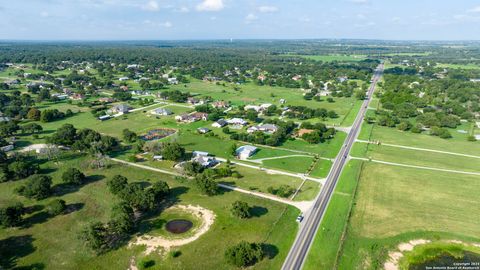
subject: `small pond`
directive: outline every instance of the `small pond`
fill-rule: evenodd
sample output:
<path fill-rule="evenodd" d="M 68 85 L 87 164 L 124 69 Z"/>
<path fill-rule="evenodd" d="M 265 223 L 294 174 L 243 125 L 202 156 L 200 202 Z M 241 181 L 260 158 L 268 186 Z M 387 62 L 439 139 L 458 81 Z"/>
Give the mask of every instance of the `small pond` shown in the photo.
<path fill-rule="evenodd" d="M 172 220 L 166 223 L 166 230 L 172 233 L 177 234 L 185 233 L 193 227 L 193 223 L 191 221 L 183 219 L 175 219 L 177 220 Z"/>
<path fill-rule="evenodd" d="M 442 267 L 454 267 L 454 263 L 480 263 L 480 254 L 472 253 L 464 250 L 462 258 L 457 258 L 451 255 L 452 254 L 445 253 L 436 257 L 436 258 L 432 259 L 419 263 L 412 264 L 409 266 L 409 270 L 424 270 L 429 268 Z"/>

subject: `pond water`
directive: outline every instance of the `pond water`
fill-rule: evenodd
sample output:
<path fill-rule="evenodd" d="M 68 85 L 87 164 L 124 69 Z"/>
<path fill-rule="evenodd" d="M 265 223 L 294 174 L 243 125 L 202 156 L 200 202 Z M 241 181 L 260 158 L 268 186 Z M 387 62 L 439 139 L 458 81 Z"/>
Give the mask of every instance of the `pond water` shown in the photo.
<path fill-rule="evenodd" d="M 448 266 L 453 267 L 455 263 L 480 263 L 480 254 L 472 253 L 473 252 L 464 251 L 462 258 L 456 258 L 451 255 L 446 253 L 439 256 L 433 259 L 423 262 L 415 264 L 411 264 L 409 267 L 409 270 L 424 270 L 429 268 L 431 269 L 437 267 L 446 267 Z"/>
<path fill-rule="evenodd" d="M 166 230 L 172 233 L 177 234 L 185 233 L 193 227 L 193 223 L 191 221 L 183 219 L 179 219 L 175 220 L 172 220 L 166 223 Z"/>

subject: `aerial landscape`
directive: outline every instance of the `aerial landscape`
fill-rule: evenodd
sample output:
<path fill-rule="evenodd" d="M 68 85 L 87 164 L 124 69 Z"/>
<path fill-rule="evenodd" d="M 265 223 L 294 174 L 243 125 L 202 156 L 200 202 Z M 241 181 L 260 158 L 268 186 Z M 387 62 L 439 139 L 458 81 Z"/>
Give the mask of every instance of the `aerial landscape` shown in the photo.
<path fill-rule="evenodd" d="M 472 0 L 455 3 L 364 0 L 324 1 L 302 1 L 302 7 L 286 1 L 248 1 L 210 0 L 163 1 L 103 0 L 27 0 L 15 2 L 0 1 L 1 26 L 0 35 L 0 269 L 255 269 L 310 270 L 337 269 L 408 270 L 451 269 L 480 270 L 480 40 L 480 6 Z"/>

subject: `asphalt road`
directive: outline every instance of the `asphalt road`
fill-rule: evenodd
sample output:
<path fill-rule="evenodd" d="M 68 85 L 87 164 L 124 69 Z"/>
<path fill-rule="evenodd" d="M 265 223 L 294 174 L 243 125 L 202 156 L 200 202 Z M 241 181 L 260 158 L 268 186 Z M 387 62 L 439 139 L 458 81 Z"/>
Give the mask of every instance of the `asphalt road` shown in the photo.
<path fill-rule="evenodd" d="M 325 184 L 316 199 L 312 209 L 307 213 L 305 213 L 305 217 L 301 225 L 300 230 L 292 247 L 282 267 L 283 270 L 300 270 L 302 267 L 314 238 L 332 195 L 340 175 L 348 159 L 350 151 L 358 135 L 370 101 L 378 81 L 381 77 L 383 73 L 384 65 L 380 64 L 374 73 L 367 97 L 358 113 L 350 132 L 347 137 L 344 144 L 337 157 L 328 176 Z"/>

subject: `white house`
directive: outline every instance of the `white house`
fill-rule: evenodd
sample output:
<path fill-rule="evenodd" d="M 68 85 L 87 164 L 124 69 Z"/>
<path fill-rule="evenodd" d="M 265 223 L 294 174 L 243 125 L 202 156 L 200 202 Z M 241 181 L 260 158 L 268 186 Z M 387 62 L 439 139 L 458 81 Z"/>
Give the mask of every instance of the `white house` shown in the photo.
<path fill-rule="evenodd" d="M 246 105 L 244 108 L 244 110 L 256 110 L 254 111 L 259 112 L 263 109 L 259 106 L 255 105 Z"/>
<path fill-rule="evenodd" d="M 125 81 L 129 80 L 129 77 L 123 77 L 119 78 L 119 81 Z"/>
<path fill-rule="evenodd" d="M 178 78 L 173 77 L 175 78 L 168 78 L 167 80 L 169 84 L 175 84 L 175 85 L 179 83 L 177 79 Z"/>
<path fill-rule="evenodd" d="M 239 147 L 236 151 L 236 155 L 239 159 L 244 160 L 248 159 L 250 157 L 256 153 L 258 149 L 256 147 L 249 145 Z"/>
<path fill-rule="evenodd" d="M 173 114 L 173 112 L 171 110 L 163 108 L 158 108 L 153 110 L 152 109 L 151 114 L 158 115 L 167 116 Z"/>
<path fill-rule="evenodd" d="M 277 126 L 273 124 L 262 124 L 264 125 L 254 126 L 253 126 L 247 129 L 248 134 L 249 133 L 252 133 L 256 131 L 259 131 L 270 134 L 275 133 L 277 130 L 278 132 L 278 126 Z"/>
<path fill-rule="evenodd" d="M 228 120 L 227 119 L 227 123 L 231 125 L 243 125 L 241 126 L 248 124 L 248 122 L 241 118 L 233 118 Z"/>

